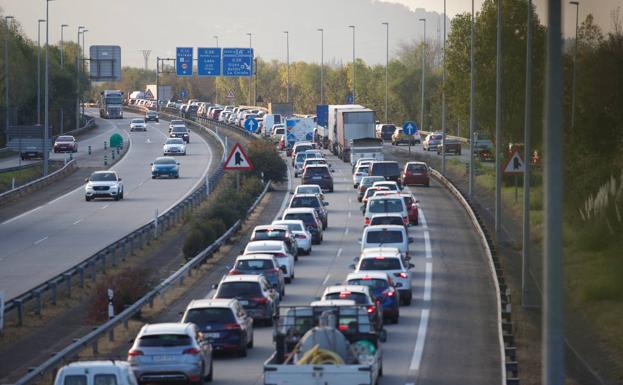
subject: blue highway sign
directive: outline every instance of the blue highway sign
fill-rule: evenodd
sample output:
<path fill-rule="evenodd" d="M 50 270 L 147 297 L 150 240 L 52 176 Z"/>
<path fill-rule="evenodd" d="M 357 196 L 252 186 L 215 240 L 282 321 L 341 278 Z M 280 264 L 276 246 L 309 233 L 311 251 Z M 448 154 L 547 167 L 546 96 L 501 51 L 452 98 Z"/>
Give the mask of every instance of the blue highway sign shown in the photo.
<path fill-rule="evenodd" d="M 245 129 L 251 132 L 255 132 L 258 126 L 258 121 L 253 118 L 247 118 L 244 123 L 244 125 Z"/>
<path fill-rule="evenodd" d="M 250 77 L 253 73 L 253 48 L 223 48 L 223 75 L 233 77 Z"/>
<path fill-rule="evenodd" d="M 403 130 L 405 134 L 410 135 L 414 135 L 417 131 L 417 126 L 416 122 L 412 121 L 405 121 L 403 124 Z"/>
<path fill-rule="evenodd" d="M 221 48 L 198 48 L 198 76 L 221 76 Z"/>
<path fill-rule="evenodd" d="M 176 47 L 176 72 L 177 76 L 192 76 L 193 72 L 193 47 Z"/>
<path fill-rule="evenodd" d="M 184 89 L 183 88 L 180 92 L 180 96 L 183 100 L 187 95 L 187 91 Z"/>

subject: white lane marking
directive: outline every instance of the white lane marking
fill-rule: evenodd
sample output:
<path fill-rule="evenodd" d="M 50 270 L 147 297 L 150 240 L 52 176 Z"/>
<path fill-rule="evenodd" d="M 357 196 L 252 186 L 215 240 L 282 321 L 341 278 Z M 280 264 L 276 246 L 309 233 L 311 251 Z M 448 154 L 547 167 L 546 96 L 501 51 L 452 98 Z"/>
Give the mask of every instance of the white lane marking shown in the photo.
<path fill-rule="evenodd" d="M 80 219 L 76 221 L 72 224 L 76 225 L 83 221 L 83 219 Z"/>
<path fill-rule="evenodd" d="M 421 314 L 417 337 L 413 355 L 410 366 L 410 371 L 417 371 L 419 370 L 423 354 L 425 340 L 427 329 L 430 310 L 428 309 L 423 309 Z"/>
<path fill-rule="evenodd" d="M 428 227 L 427 222 L 424 214 L 421 209 L 418 211 L 419 215 L 419 220 L 423 229 L 429 228 Z"/>
<path fill-rule="evenodd" d="M 34 245 L 37 245 L 42 242 L 48 239 L 48 236 L 45 237 L 40 239 L 34 242 Z"/>
<path fill-rule="evenodd" d="M 339 257 L 340 257 L 342 252 L 342 248 L 339 248 L 336 256 Z"/>
<path fill-rule="evenodd" d="M 415 385 L 415 383 L 411 383 L 413 382 L 409 383 L 404 384 L 406 385 Z"/>
<path fill-rule="evenodd" d="M 432 258 L 432 252 L 430 240 L 430 236 L 429 231 L 425 231 L 424 233 L 425 247 L 425 252 L 427 260 Z"/>
<path fill-rule="evenodd" d="M 349 233 L 349 228 L 346 228 L 345 231 L 345 235 Z"/>
<path fill-rule="evenodd" d="M 147 136 L 145 144 L 146 143 L 151 144 L 152 143 L 150 138 L 148 137 Z"/>
<path fill-rule="evenodd" d="M 347 179 L 345 178 L 343 178 L 343 182 L 347 182 Z"/>
<path fill-rule="evenodd" d="M 3 222 L 2 225 L 7 224 L 12 222 L 25 216 L 42 208 L 44 206 L 40 206 L 38 207 L 26 212 L 19 215 Z"/>
<path fill-rule="evenodd" d="M 352 204 L 352 198 L 349 198 L 348 200 L 349 204 Z"/>
<path fill-rule="evenodd" d="M 107 208 L 107 206 L 108 208 L 110 204 L 107 204 L 102 207 L 100 208 L 103 210 Z"/>
<path fill-rule="evenodd" d="M 352 214 L 351 212 L 348 212 L 348 216 L 347 214 L 348 218 L 351 218 Z"/>
<path fill-rule="evenodd" d="M 426 262 L 425 276 L 424 295 L 423 300 L 425 301 L 429 301 L 431 300 L 432 278 L 432 262 Z"/>
<path fill-rule="evenodd" d="M 281 206 L 275 217 L 273 221 L 279 220 L 281 215 L 285 209 L 285 207 L 287 204 L 291 189 L 292 189 L 292 181 L 289 171 L 287 174 L 288 177 L 287 190 L 282 202 Z"/>
<path fill-rule="evenodd" d="M 323 281 L 322 285 L 324 285 L 322 286 L 326 285 L 331 275 L 329 274 L 327 274 L 327 275 Z"/>

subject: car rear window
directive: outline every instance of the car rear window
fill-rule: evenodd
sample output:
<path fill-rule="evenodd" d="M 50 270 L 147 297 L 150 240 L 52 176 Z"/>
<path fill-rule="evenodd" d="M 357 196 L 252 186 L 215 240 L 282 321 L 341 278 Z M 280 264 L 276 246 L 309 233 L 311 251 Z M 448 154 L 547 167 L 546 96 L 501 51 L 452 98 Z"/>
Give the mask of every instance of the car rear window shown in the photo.
<path fill-rule="evenodd" d="M 177 132 L 175 133 L 179 132 L 183 133 L 187 132 L 187 131 L 186 127 L 173 127 L 172 130 L 172 132 Z"/>
<path fill-rule="evenodd" d="M 385 133 L 392 133 L 396 130 L 396 126 L 386 125 L 382 127 L 382 132 Z"/>
<path fill-rule="evenodd" d="M 372 218 L 370 225 L 372 226 L 377 225 L 402 225 L 404 224 L 401 216 L 377 216 Z"/>
<path fill-rule="evenodd" d="M 368 304 L 368 299 L 366 295 L 362 293 L 356 292 L 345 291 L 341 292 L 330 293 L 326 294 L 323 299 L 328 300 L 338 300 L 343 299 L 354 300 L 358 304 Z"/>
<path fill-rule="evenodd" d="M 407 168 L 409 172 L 426 172 L 428 171 L 426 166 L 421 164 L 409 164 Z"/>
<path fill-rule="evenodd" d="M 398 258 L 385 258 L 382 257 L 378 258 L 366 258 L 362 260 L 358 270 L 365 270 L 369 271 L 374 270 L 401 270 L 402 267 Z"/>
<path fill-rule="evenodd" d="M 93 385 L 117 385 L 117 376 L 114 374 L 96 374 L 94 377 Z"/>
<path fill-rule="evenodd" d="M 295 208 L 308 207 L 312 208 L 316 208 L 320 207 L 320 205 L 318 200 L 315 196 L 313 197 L 294 197 L 291 202 L 290 207 Z"/>
<path fill-rule="evenodd" d="M 303 162 L 306 158 L 306 154 L 304 153 L 299 152 L 296 156 L 296 162 Z"/>
<path fill-rule="evenodd" d="M 271 260 L 261 259 L 257 259 L 253 260 L 239 260 L 236 264 L 235 268 L 242 270 L 256 270 L 261 271 L 270 269 L 274 268 L 273 262 Z"/>
<path fill-rule="evenodd" d="M 442 139 L 442 135 L 431 135 L 430 139 L 435 140 L 440 140 Z"/>
<path fill-rule="evenodd" d="M 382 199 L 374 199 L 369 201 L 368 208 L 369 213 L 383 213 L 402 212 L 403 208 L 403 205 L 400 198 L 384 198 Z"/>
<path fill-rule="evenodd" d="M 312 214 L 310 213 L 288 213 L 284 218 L 284 219 L 289 220 L 301 220 L 306 224 L 315 224 L 315 220 Z"/>
<path fill-rule="evenodd" d="M 269 230 L 267 229 L 261 229 L 254 232 L 253 240 L 282 240 L 286 238 L 286 230 L 276 229 Z"/>
<path fill-rule="evenodd" d="M 297 146 L 295 151 L 297 154 L 301 152 L 304 152 L 308 150 L 312 149 L 314 148 L 310 145 L 301 145 Z"/>
<path fill-rule="evenodd" d="M 305 186 L 303 187 L 299 186 L 296 191 L 297 194 L 321 194 L 322 192 L 319 186 L 315 185 L 316 186 Z"/>
<path fill-rule="evenodd" d="M 326 177 L 330 177 L 330 174 L 328 168 L 324 167 L 307 167 L 305 170 L 305 176 L 308 177 L 319 176 Z"/>
<path fill-rule="evenodd" d="M 372 186 L 374 182 L 381 181 L 385 179 L 379 176 L 377 177 L 364 177 L 362 180 L 362 186 L 367 187 L 368 187 Z M 368 168 L 368 172 L 370 172 L 370 165 Z"/>
<path fill-rule="evenodd" d="M 193 323 L 200 327 L 212 323 L 235 323 L 236 321 L 230 308 L 207 307 L 205 308 L 195 308 L 188 311 L 183 321 L 187 323 Z"/>
<path fill-rule="evenodd" d="M 225 298 L 248 297 L 261 297 L 262 293 L 258 282 L 225 282 L 221 284 L 219 289 L 215 298 Z"/>
<path fill-rule="evenodd" d="M 87 379 L 86 375 L 66 375 L 64 379 L 64 385 L 87 385 Z"/>
<path fill-rule="evenodd" d="M 367 286 L 371 288 L 382 289 L 388 288 L 389 286 L 388 282 L 387 281 L 382 279 L 364 278 L 359 278 L 361 279 L 352 279 L 348 281 L 349 286 L 350 285 L 354 285 Z"/>
<path fill-rule="evenodd" d="M 139 340 L 139 347 L 170 347 L 190 345 L 192 341 L 188 335 L 184 334 L 156 334 L 154 335 L 146 335 L 142 336 Z"/>
<path fill-rule="evenodd" d="M 371 167 L 370 174 L 374 176 L 384 176 L 399 175 L 400 173 L 399 167 L 397 162 L 374 162 Z"/>
<path fill-rule="evenodd" d="M 385 243 L 403 243 L 403 232 L 396 230 L 379 230 L 377 231 L 368 231 L 366 239 L 366 243 L 378 244 Z"/>

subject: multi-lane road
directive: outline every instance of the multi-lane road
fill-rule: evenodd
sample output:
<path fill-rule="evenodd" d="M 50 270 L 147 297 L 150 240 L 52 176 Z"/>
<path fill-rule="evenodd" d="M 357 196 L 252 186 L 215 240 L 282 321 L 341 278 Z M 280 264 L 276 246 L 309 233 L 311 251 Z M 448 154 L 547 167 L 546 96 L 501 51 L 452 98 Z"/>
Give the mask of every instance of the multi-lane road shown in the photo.
<path fill-rule="evenodd" d="M 125 113 L 125 119 L 115 120 L 98 120 L 99 128 L 103 133 L 91 137 L 79 146 L 78 161 L 85 156 L 89 143 L 102 143 L 114 132 L 119 132 L 129 141 L 130 147 L 125 157 L 112 167 L 122 177 L 125 191 L 123 200 L 118 202 L 107 200 L 85 201 L 83 185 L 53 200 L 11 218 L 4 219 L 0 226 L 0 242 L 3 246 L 0 252 L 0 291 L 4 290 L 7 299 L 11 299 L 84 260 L 100 249 L 153 219 L 157 212 L 162 213 L 182 199 L 197 185 L 203 182 L 210 168 L 218 163 L 218 159 L 213 161 L 213 152 L 209 145 L 200 135 L 192 134 L 186 156 L 178 157 L 180 164 L 180 179 L 151 179 L 150 164 L 155 158 L 162 155 L 162 146 L 168 135 L 168 122 L 149 123 L 146 132 L 129 132 L 129 120 L 139 115 Z"/>

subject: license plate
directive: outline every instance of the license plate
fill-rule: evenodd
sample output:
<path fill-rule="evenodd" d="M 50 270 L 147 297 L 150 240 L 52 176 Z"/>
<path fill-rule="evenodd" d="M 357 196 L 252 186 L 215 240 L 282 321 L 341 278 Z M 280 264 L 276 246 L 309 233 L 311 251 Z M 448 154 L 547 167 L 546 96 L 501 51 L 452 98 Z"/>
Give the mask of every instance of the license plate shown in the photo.
<path fill-rule="evenodd" d="M 156 355 L 154 356 L 153 357 L 153 361 L 162 362 L 170 361 L 174 361 L 175 360 L 175 356 L 171 355 Z"/>
<path fill-rule="evenodd" d="M 311 178 L 314 180 L 320 180 L 323 178 L 320 176 L 315 176 Z"/>
<path fill-rule="evenodd" d="M 205 336 L 208 338 L 219 338 L 220 334 L 218 333 L 204 333 L 204 337 Z"/>
<path fill-rule="evenodd" d="M 239 300 L 239 303 L 244 306 L 249 304 L 249 301 L 247 300 Z"/>

